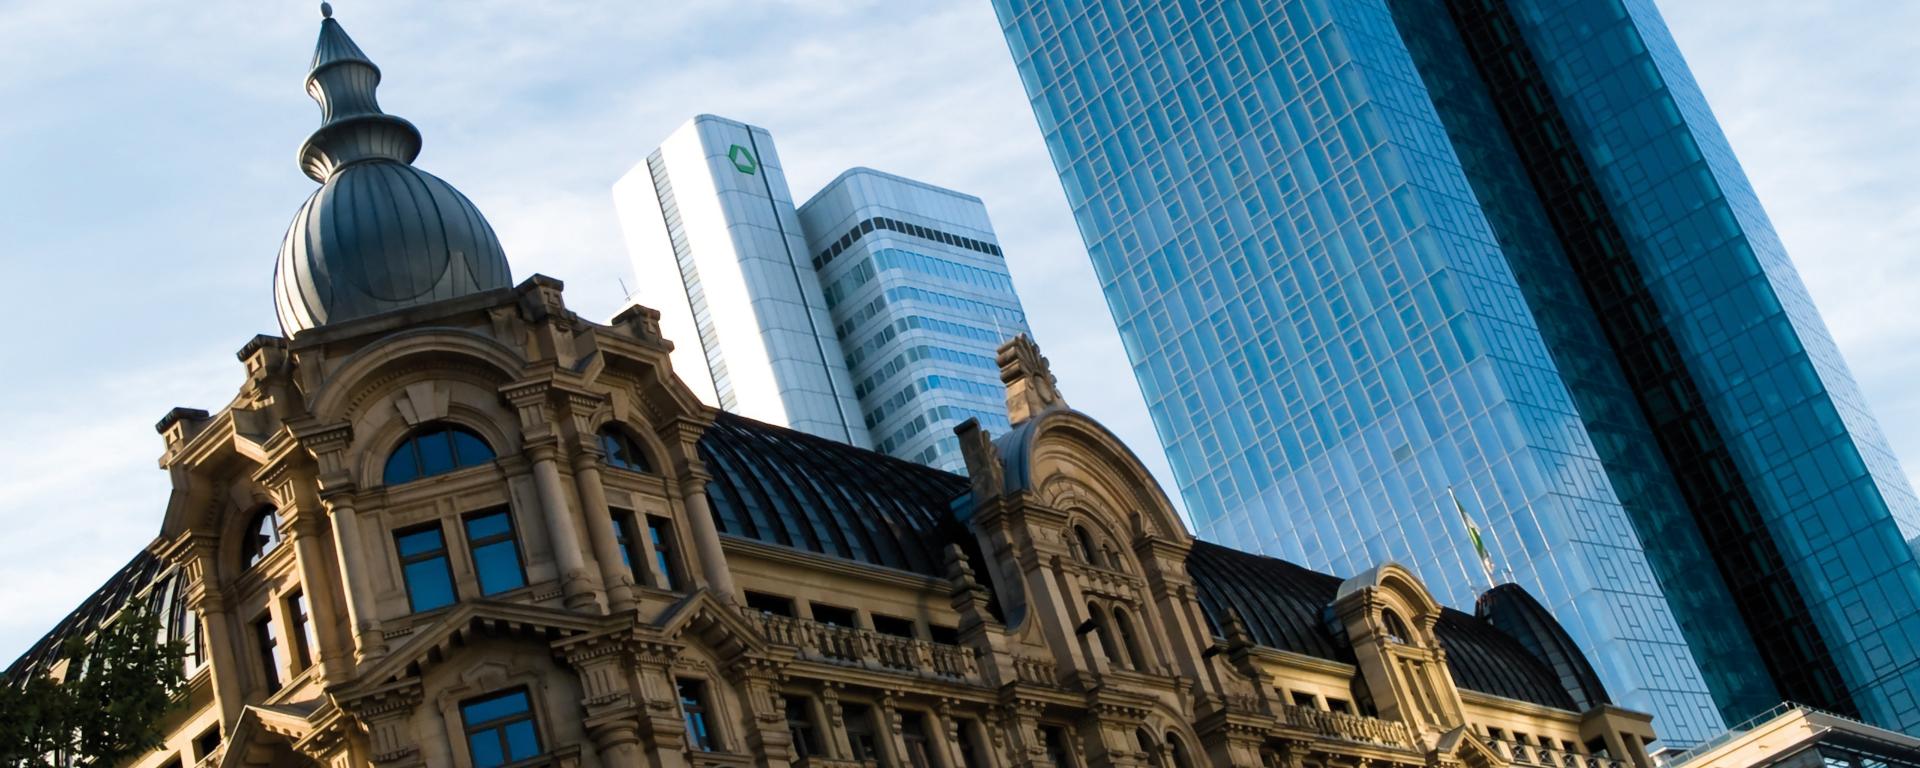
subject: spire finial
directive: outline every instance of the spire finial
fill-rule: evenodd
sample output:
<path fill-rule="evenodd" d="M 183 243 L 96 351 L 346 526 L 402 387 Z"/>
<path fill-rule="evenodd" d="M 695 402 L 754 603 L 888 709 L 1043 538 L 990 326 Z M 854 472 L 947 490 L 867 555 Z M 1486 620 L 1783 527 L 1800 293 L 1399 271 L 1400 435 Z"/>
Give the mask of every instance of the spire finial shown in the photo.
<path fill-rule="evenodd" d="M 328 19 L 332 18 L 333 12 L 332 7 L 329 2 L 322 2 L 320 5 L 320 11 L 323 18 Z"/>

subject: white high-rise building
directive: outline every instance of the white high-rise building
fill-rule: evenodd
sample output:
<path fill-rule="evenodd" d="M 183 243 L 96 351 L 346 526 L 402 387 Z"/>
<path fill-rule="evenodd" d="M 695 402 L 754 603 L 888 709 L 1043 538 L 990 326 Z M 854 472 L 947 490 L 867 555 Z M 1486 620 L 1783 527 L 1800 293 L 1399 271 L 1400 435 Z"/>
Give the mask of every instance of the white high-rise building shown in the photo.
<path fill-rule="evenodd" d="M 635 301 L 661 309 L 664 336 L 677 342 L 676 368 L 704 399 L 725 409 L 947 470 L 965 471 L 952 428 L 973 417 L 993 433 L 1009 428 L 995 351 L 1001 343 L 1029 329 L 983 203 L 977 197 L 866 168 L 849 169 L 796 210 L 769 133 L 736 121 L 703 114 L 682 127 L 614 186 L 616 204 L 640 285 Z"/>
<path fill-rule="evenodd" d="M 808 253 L 791 194 L 768 131 L 713 115 L 699 115 L 682 126 L 614 185 L 614 200 L 638 280 L 635 302 L 660 309 L 663 334 L 679 344 L 674 353 L 675 369 L 703 399 L 732 412 L 863 447 L 871 445 Z"/>

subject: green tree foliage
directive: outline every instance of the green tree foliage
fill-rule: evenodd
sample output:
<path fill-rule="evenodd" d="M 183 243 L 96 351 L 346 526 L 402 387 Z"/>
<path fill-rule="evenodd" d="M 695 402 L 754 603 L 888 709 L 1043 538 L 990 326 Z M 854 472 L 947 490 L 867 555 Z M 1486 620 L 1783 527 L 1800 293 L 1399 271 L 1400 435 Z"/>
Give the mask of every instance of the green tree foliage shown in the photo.
<path fill-rule="evenodd" d="M 182 661 L 185 650 L 181 642 L 164 642 L 159 618 L 138 603 L 101 628 L 90 638 L 70 638 L 61 650 L 68 669 L 60 683 L 44 674 L 34 674 L 20 684 L 0 684 L 0 766 L 7 768 L 86 766 L 110 767 L 162 744 L 161 719 L 174 707 L 185 684 Z"/>

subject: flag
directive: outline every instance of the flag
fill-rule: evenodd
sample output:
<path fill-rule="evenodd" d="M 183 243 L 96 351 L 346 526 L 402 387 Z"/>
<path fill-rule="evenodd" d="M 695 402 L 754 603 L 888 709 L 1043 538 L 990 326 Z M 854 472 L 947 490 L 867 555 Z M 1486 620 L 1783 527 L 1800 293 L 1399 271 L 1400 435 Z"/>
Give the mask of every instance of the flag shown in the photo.
<path fill-rule="evenodd" d="M 1472 544 L 1488 579 L 1490 586 L 1496 585 L 1496 571 L 1494 563 L 1485 545 L 1480 531 L 1450 486 L 1447 491 L 1467 531 Z"/>

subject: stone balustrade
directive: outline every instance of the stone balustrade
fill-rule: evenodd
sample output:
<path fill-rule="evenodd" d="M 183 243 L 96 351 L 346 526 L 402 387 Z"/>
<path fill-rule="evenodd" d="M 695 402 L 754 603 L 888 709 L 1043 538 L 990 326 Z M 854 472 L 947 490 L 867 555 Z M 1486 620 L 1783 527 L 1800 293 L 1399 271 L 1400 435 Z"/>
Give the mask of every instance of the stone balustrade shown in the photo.
<path fill-rule="evenodd" d="M 1414 743 L 1405 723 L 1293 705 L 1281 705 L 1282 716 L 1288 725 L 1314 732 L 1323 736 L 1348 741 L 1404 749 L 1414 749 Z"/>
<path fill-rule="evenodd" d="M 981 679 L 976 652 L 972 648 L 886 634 L 864 629 L 848 627 L 748 610 L 747 617 L 759 624 L 770 642 L 799 648 L 801 658 L 942 679 L 977 682 Z"/>
<path fill-rule="evenodd" d="M 1488 743 L 1494 750 L 1516 766 L 1544 766 L 1552 768 L 1625 768 L 1626 764 L 1622 761 L 1608 758 L 1581 755 L 1547 746 L 1522 744 L 1507 740 L 1489 739 Z"/>

